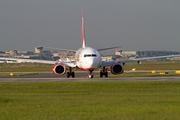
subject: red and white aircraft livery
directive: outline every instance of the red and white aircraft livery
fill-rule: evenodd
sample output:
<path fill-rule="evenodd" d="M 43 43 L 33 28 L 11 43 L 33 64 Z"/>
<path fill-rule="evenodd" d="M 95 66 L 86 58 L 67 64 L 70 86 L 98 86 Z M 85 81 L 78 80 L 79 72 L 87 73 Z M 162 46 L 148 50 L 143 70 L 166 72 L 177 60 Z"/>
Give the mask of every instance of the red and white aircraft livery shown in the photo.
<path fill-rule="evenodd" d="M 53 73 L 57 75 L 62 75 L 67 74 L 68 79 L 71 75 L 74 79 L 75 75 L 75 74 L 72 70 L 72 68 L 77 68 L 81 70 L 85 70 L 89 72 L 88 78 L 93 78 L 92 72 L 97 69 L 101 67 L 102 67 L 102 69 L 100 73 L 100 77 L 104 77 L 102 76 L 108 77 L 108 73 L 106 69 L 107 66 L 110 66 L 110 70 L 112 74 L 121 74 L 124 72 L 124 68 L 122 64 L 124 64 L 127 62 L 132 62 L 137 61 L 139 64 L 139 61 L 143 61 L 151 59 L 165 58 L 178 57 L 180 56 L 180 55 L 173 55 L 165 56 L 153 57 L 134 59 L 125 60 L 111 61 L 101 61 L 101 56 L 99 52 L 100 51 L 104 50 L 117 48 L 121 46 L 108 48 L 100 49 L 96 49 L 91 47 L 87 47 L 86 44 L 84 34 L 84 28 L 83 9 L 82 12 L 82 48 L 79 48 L 76 52 L 76 50 L 63 49 L 53 48 L 49 48 L 52 49 L 67 51 L 71 51 L 75 52 L 75 61 L 71 62 L 59 61 L 38 60 L 32 59 L 26 59 L 10 58 L 0 57 L 0 60 L 12 60 L 24 62 L 34 62 L 38 63 L 55 64 L 53 68 Z M 67 69 L 68 67 L 69 69 Z M 68 70 L 68 72 L 66 71 Z"/>

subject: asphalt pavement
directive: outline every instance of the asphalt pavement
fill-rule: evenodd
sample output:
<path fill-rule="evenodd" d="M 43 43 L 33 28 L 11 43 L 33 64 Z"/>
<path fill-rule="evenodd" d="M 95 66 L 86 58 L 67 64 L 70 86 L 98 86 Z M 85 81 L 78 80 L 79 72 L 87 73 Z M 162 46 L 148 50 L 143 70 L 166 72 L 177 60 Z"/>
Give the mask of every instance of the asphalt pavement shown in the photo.
<path fill-rule="evenodd" d="M 74 78 L 66 78 L 66 75 L 62 76 L 54 75 L 53 73 L 49 72 L 44 72 L 46 73 L 41 73 L 34 75 L 16 76 L 1 76 L 0 78 L 0 82 L 47 82 L 45 81 L 52 82 L 85 82 L 89 82 L 96 81 L 94 82 L 105 81 L 180 81 L 180 76 L 167 76 L 149 77 L 117 77 L 99 78 L 93 78 L 91 79 L 87 78 L 88 73 L 86 72 L 77 72 L 75 73 L 76 77 Z M 96 75 L 99 75 L 99 72 L 95 72 L 92 74 Z"/>

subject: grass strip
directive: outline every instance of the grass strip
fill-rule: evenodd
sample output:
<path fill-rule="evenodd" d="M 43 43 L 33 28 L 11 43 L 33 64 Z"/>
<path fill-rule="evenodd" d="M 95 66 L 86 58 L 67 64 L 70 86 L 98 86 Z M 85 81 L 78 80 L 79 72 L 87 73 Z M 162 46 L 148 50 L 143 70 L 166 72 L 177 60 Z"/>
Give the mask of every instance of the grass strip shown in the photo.
<path fill-rule="evenodd" d="M 109 74 L 108 77 L 145 77 L 158 76 L 180 76 L 180 74 L 172 73 L 165 74 L 155 73 L 122 73 L 124 74 L 112 75 L 114 74 Z M 96 78 L 97 78 L 101 77 L 98 75 L 93 76 Z"/>
<path fill-rule="evenodd" d="M 104 119 L 127 120 L 145 120 L 143 119 L 150 120 L 168 119 L 177 120 L 180 118 L 180 82 L 172 82 L 140 81 L 134 82 L 67 82 L 58 82 L 18 83 L 0 83 L 0 119 L 16 119 L 37 120 L 41 119 L 45 120 L 54 119 L 62 119 L 83 120 Z"/>
<path fill-rule="evenodd" d="M 16 73 L 12 75 L 9 74 L 11 73 L 0 73 L 0 76 L 19 76 L 32 75 L 36 75 L 40 73 Z"/>

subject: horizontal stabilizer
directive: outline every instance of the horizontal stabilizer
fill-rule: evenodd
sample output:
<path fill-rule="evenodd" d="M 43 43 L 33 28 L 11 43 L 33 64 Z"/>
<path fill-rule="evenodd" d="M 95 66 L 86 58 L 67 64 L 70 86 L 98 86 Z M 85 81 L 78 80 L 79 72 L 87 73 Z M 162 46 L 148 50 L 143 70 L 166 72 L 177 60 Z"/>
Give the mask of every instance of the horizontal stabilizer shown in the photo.
<path fill-rule="evenodd" d="M 112 47 L 108 48 L 98 49 L 96 50 L 101 51 L 111 49 L 120 48 L 122 46 L 118 46 L 116 47 Z"/>
<path fill-rule="evenodd" d="M 47 47 L 43 47 L 45 48 L 53 50 L 64 51 L 76 52 L 76 50 L 65 49 L 55 48 Z"/>

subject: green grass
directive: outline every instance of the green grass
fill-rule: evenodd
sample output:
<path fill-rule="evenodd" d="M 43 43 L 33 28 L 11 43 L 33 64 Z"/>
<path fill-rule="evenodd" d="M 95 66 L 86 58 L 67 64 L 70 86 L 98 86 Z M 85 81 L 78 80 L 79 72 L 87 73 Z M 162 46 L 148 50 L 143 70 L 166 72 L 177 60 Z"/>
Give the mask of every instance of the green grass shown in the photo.
<path fill-rule="evenodd" d="M 127 120 L 178 120 L 180 117 L 180 82 L 163 82 L 145 81 L 140 82 L 135 82 L 67 82 L 59 82 L 19 83 L 0 83 L 0 119 L 5 120 L 20 120 L 24 119 L 37 120 L 51 120 L 57 119 L 82 120 L 106 119 Z"/>
<path fill-rule="evenodd" d="M 32 75 L 36 75 L 40 73 L 15 73 L 14 75 L 14 72 L 12 76 L 19 76 Z M 11 76 L 10 73 L 0 73 L 0 76 Z"/>
<path fill-rule="evenodd" d="M 137 64 L 137 62 L 133 62 L 127 63 L 124 65 L 124 69 L 127 70 L 132 70 L 132 68 L 136 68 L 136 70 L 179 70 L 180 68 L 180 61 L 174 61 L 174 64 L 173 61 L 142 61 L 141 64 Z"/>
<path fill-rule="evenodd" d="M 8 63 L 10 64 L 4 63 L 6 64 L 0 64 L 0 72 L 36 72 L 43 71 L 41 72 L 48 71 L 52 71 L 54 65 L 44 64 L 38 63 L 34 64 L 36 63 L 24 63 L 25 66 L 24 66 L 20 63 Z"/>
<path fill-rule="evenodd" d="M 52 71 L 53 67 L 52 65 L 52 67 L 50 66 L 51 67 L 45 66 L 23 66 L 17 67 L 19 66 L 15 67 L 2 67 L 0 68 L 0 72 L 36 72 L 43 71 L 41 72 L 45 71 L 44 72 L 48 71 Z"/>
<path fill-rule="evenodd" d="M 172 73 L 172 72 L 167 74 L 153 73 L 125 73 L 116 75 L 112 74 L 109 74 L 108 77 L 141 77 L 154 76 L 180 76 L 180 74 Z M 100 76 L 99 75 L 95 75 L 94 77 L 99 78 Z"/>

